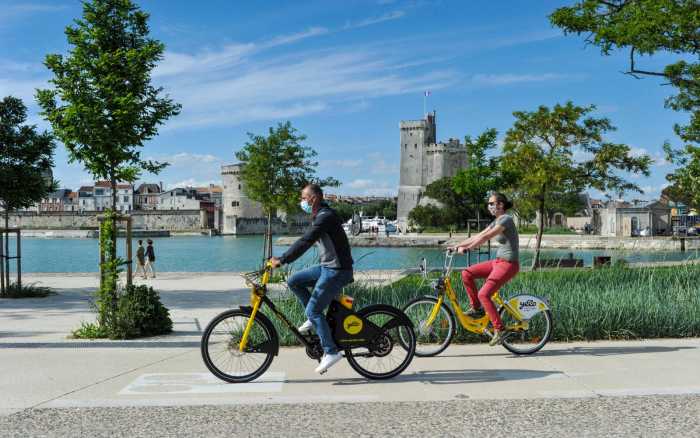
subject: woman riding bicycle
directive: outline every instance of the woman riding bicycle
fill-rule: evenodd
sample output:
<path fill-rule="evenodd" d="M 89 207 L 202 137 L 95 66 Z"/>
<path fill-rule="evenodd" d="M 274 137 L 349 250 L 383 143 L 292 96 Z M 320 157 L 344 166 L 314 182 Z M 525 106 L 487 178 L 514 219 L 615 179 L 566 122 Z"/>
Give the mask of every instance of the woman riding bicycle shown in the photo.
<path fill-rule="evenodd" d="M 469 297 L 471 308 L 467 315 L 473 317 L 483 317 L 485 309 L 494 328 L 494 335 L 489 344 L 493 346 L 503 341 L 504 331 L 501 319 L 491 299 L 493 294 L 518 273 L 519 269 L 519 239 L 518 232 L 512 217 L 505 212 L 514 205 L 501 193 L 493 193 L 488 199 L 488 210 L 496 218 L 489 226 L 478 234 L 452 247 L 452 249 L 462 253 L 480 246 L 484 243 L 494 238 L 500 244 L 495 259 L 476 264 L 469 267 L 462 272 L 462 280 Z M 478 293 L 474 280 L 478 278 L 487 278 Z"/>

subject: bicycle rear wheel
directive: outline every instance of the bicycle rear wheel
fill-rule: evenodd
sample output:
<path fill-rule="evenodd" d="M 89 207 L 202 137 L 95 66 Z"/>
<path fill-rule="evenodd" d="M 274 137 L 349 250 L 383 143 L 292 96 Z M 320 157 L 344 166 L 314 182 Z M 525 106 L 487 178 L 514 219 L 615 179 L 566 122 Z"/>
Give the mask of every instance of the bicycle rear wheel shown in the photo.
<path fill-rule="evenodd" d="M 278 338 L 273 325 L 262 315 L 258 313 L 254 319 L 245 350 L 241 352 L 239 348 L 243 333 L 250 318 L 250 310 L 237 309 L 224 312 L 215 317 L 206 328 L 203 335 L 201 345 L 201 351 L 204 362 L 208 369 L 220 379 L 230 383 L 240 383 L 252 381 L 260 376 L 268 369 L 278 349 Z"/>
<path fill-rule="evenodd" d="M 552 315 L 550 310 L 545 310 L 534 315 L 531 319 L 527 321 L 527 329 L 510 331 L 506 336 L 502 343 L 503 347 L 512 353 L 521 355 L 532 354 L 543 348 L 550 338 L 552 333 L 553 327 Z M 521 322 L 512 317 L 505 309 L 501 309 L 500 315 L 505 328 L 514 327 L 518 327 Z"/>
<path fill-rule="evenodd" d="M 381 304 L 369 306 L 358 311 L 363 318 L 382 328 L 382 333 L 373 340 L 370 345 L 346 350 L 345 355 L 352 368 L 364 377 L 371 379 L 386 379 L 394 377 L 404 371 L 411 362 L 415 353 L 416 339 L 411 322 L 402 311 L 391 306 Z"/>
<path fill-rule="evenodd" d="M 443 301 L 435 319 L 430 326 L 426 326 L 426 322 L 438 301 L 435 297 L 426 296 L 414 299 L 405 306 L 403 310 L 415 327 L 416 341 L 416 355 L 420 357 L 425 357 L 434 356 L 445 350 L 451 342 L 454 336 L 456 329 L 456 321 L 452 312 Z"/>

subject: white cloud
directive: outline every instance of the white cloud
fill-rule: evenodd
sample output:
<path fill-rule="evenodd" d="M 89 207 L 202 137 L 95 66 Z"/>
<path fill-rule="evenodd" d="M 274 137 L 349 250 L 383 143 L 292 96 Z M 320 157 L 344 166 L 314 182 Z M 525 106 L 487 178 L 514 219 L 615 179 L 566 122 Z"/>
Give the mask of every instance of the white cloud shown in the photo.
<path fill-rule="evenodd" d="M 159 79 L 175 100 L 183 105 L 182 114 L 166 125 L 165 130 L 196 126 L 233 125 L 249 121 L 293 118 L 337 108 L 347 108 L 377 97 L 419 92 L 426 89 L 438 90 L 456 83 L 457 75 L 451 70 L 432 71 L 428 69 L 410 75 L 403 66 L 406 61 L 403 55 L 375 50 L 348 48 L 296 53 L 289 48 L 285 55 L 265 58 L 256 44 L 227 45 L 218 51 L 207 50 L 190 55 L 181 54 L 167 55 L 165 65 L 159 72 Z M 274 38 L 266 45 L 271 45 L 276 41 L 281 44 L 303 37 L 302 35 Z M 309 30 L 303 36 L 320 34 L 321 30 Z"/>
<path fill-rule="evenodd" d="M 379 181 L 371 179 L 356 179 L 341 186 L 341 192 L 346 195 L 365 196 L 395 196 L 397 191 L 397 186 L 388 184 L 384 181 Z"/>
<path fill-rule="evenodd" d="M 362 20 L 355 22 L 347 22 L 343 29 L 353 29 L 360 28 L 384 22 L 399 19 L 405 16 L 405 11 L 397 10 L 392 12 L 384 14 L 380 16 L 366 18 Z"/>
<path fill-rule="evenodd" d="M 320 166 L 323 167 L 329 166 L 339 168 L 344 168 L 349 169 L 356 168 L 362 165 L 363 161 L 362 160 L 342 159 L 340 160 L 321 160 L 319 163 Z"/>
<path fill-rule="evenodd" d="M 355 179 L 347 184 L 348 187 L 354 189 L 367 189 L 372 187 L 376 184 L 373 180 L 367 179 Z"/>
<path fill-rule="evenodd" d="M 205 187 L 210 185 L 208 184 L 221 184 L 220 180 L 197 180 L 193 178 L 190 178 L 183 180 L 172 183 L 165 184 L 165 190 L 171 190 L 175 188 L 196 187 Z"/>
<path fill-rule="evenodd" d="M 400 167 L 399 163 L 389 163 L 384 159 L 384 155 L 380 153 L 370 153 L 368 159 L 369 157 L 369 163 L 371 163 L 371 169 L 373 174 L 385 175 L 390 174 L 398 174 L 400 169 L 398 168 Z"/>
<path fill-rule="evenodd" d="M 541 74 L 476 74 L 471 78 L 472 82 L 478 85 L 496 86 L 501 85 L 507 85 L 519 83 L 538 82 L 573 79 L 580 79 L 581 75 L 573 75 L 553 73 L 543 73 Z"/>
<path fill-rule="evenodd" d="M 185 152 L 181 152 L 171 155 L 166 155 L 155 158 L 156 160 L 169 163 L 171 166 L 180 165 L 190 166 L 197 163 L 215 163 L 224 161 L 220 158 L 210 154 L 197 154 Z"/>

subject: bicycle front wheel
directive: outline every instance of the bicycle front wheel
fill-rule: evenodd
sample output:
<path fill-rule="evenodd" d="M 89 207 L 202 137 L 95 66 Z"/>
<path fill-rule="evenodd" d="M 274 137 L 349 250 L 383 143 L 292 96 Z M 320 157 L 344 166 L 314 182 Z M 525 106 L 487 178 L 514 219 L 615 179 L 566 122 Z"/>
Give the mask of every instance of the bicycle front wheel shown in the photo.
<path fill-rule="evenodd" d="M 456 322 L 453 312 L 442 302 L 434 321 L 428 326 L 426 323 L 438 301 L 437 298 L 428 296 L 417 298 L 408 303 L 403 310 L 413 324 L 416 332 L 416 355 L 420 357 L 426 357 L 438 355 L 447 348 L 453 339 L 456 329 Z"/>
<path fill-rule="evenodd" d="M 382 333 L 368 345 L 361 347 L 345 350 L 345 355 L 352 368 L 364 377 L 371 379 L 386 379 L 394 377 L 406 369 L 412 360 L 415 353 L 416 341 L 412 325 L 409 319 L 398 309 L 391 306 L 378 304 L 366 307 L 357 312 L 364 318 L 382 329 Z"/>
<path fill-rule="evenodd" d="M 253 322 L 244 351 L 240 351 L 239 347 L 242 336 L 250 318 L 250 311 L 242 309 L 237 309 L 224 312 L 215 317 L 206 328 L 203 335 L 201 345 L 201 351 L 204 362 L 208 369 L 220 379 L 230 383 L 240 383 L 252 381 L 262 375 L 271 364 L 278 347 L 278 339 L 274 327 L 262 314 L 257 314 Z"/>
<path fill-rule="evenodd" d="M 500 314 L 504 326 L 509 332 L 504 339 L 502 343 L 503 347 L 512 353 L 521 355 L 532 354 L 540 350 L 547 343 L 551 336 L 553 328 L 552 315 L 550 310 L 541 311 L 533 316 L 530 320 L 526 321 L 527 328 L 522 327 L 523 322 L 519 321 L 512 317 L 503 307 Z"/>

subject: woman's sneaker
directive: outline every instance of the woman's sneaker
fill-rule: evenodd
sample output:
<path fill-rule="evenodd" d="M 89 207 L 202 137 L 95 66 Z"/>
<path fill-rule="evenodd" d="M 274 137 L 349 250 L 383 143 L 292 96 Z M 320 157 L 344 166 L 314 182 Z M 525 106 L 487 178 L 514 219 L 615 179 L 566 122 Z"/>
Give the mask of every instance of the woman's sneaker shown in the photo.
<path fill-rule="evenodd" d="M 305 335 L 309 333 L 313 329 L 313 325 L 311 321 L 310 320 L 306 320 L 297 330 L 301 333 L 299 334 Z"/>
<path fill-rule="evenodd" d="M 476 309 L 472 308 L 470 308 L 466 315 L 472 318 L 479 319 L 477 318 L 482 318 L 485 314 L 483 308 Z"/>
<path fill-rule="evenodd" d="M 324 354 L 319 365 L 315 370 L 318 373 L 323 374 L 332 366 L 343 358 L 342 353 L 338 352 L 334 354 Z"/>
<path fill-rule="evenodd" d="M 489 342 L 489 346 L 494 346 L 500 344 L 501 344 L 505 337 L 506 333 L 504 330 L 496 330 L 492 338 Z"/>

